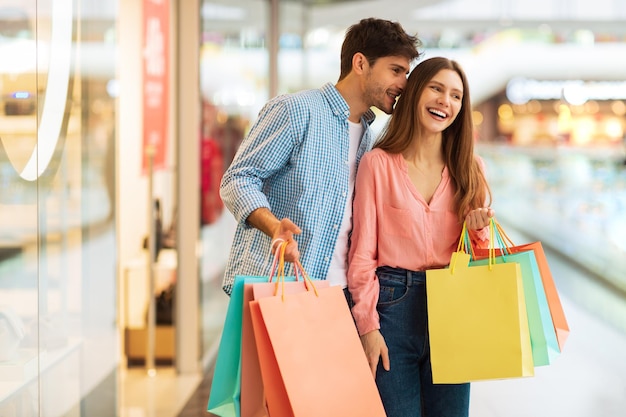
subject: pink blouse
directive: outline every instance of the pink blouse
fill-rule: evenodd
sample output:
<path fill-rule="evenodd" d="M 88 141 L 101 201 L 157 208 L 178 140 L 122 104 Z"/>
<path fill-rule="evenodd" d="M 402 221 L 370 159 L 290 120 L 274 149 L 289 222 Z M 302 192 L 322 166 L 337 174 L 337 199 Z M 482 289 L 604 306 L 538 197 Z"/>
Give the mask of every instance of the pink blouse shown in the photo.
<path fill-rule="evenodd" d="M 455 188 L 449 176 L 447 168 L 443 170 L 441 180 L 430 202 L 426 202 L 410 180 L 406 163 L 401 154 L 389 154 L 379 149 L 375 149 L 363 155 L 357 172 L 353 210 L 353 228 L 349 253 L 348 287 L 355 304 L 352 311 L 360 335 L 379 328 L 379 319 L 376 307 L 380 287 L 374 270 L 381 265 L 416 271 L 448 266 L 451 255 L 457 248 L 462 227 L 453 208 Z M 472 241 L 482 247 L 488 238 L 488 228 L 471 233 Z"/>

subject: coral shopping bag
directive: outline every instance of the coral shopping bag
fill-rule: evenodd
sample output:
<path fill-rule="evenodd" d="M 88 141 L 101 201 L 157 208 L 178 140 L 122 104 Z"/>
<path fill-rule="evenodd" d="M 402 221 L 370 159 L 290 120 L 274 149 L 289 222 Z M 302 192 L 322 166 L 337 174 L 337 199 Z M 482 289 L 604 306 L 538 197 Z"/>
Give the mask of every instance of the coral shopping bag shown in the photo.
<path fill-rule="evenodd" d="M 517 253 L 527 251 L 533 251 L 535 256 L 540 273 L 543 286 L 547 300 L 560 351 L 562 351 L 570 331 L 569 327 L 555 283 L 541 242 L 537 241 L 520 245 L 515 245 L 502 228 L 500 224 L 496 222 L 496 230 L 503 239 L 504 244 L 503 249 L 510 253 Z M 478 260 L 486 255 L 486 250 L 478 251 L 477 249 L 475 256 Z"/>
<path fill-rule="evenodd" d="M 249 303 L 254 299 L 252 289 L 252 283 L 244 284 L 242 331 L 241 366 L 241 393 L 240 397 L 241 411 L 242 416 L 257 417 L 266 417 L 269 415 L 267 409 L 256 347 L 253 330 Z"/>
<path fill-rule="evenodd" d="M 269 415 L 267 408 L 261 370 L 252 321 L 250 302 L 259 298 L 274 296 L 279 283 L 285 294 L 293 294 L 308 291 L 307 283 L 299 280 L 298 268 L 295 272 L 295 282 L 283 282 L 284 264 L 282 258 L 276 282 L 262 282 L 248 283 L 244 285 L 243 308 L 242 335 L 241 362 L 241 393 L 240 397 L 241 417 L 265 417 Z M 325 288 L 330 284 L 326 281 L 315 281 L 316 288 Z"/>
<path fill-rule="evenodd" d="M 444 269 L 427 270 L 426 277 L 427 302 L 432 374 L 434 383 L 459 383 L 483 380 L 533 376 L 534 370 L 520 265 L 516 263 L 496 264 L 492 256 L 488 265 L 469 266 L 470 255 L 462 250 L 463 233 L 457 251 L 452 254 L 449 267 Z"/>
<path fill-rule="evenodd" d="M 494 219 L 495 229 L 495 241 L 500 247 L 495 257 L 496 263 L 516 262 L 520 264 L 529 324 L 530 335 L 534 366 L 549 365 L 561 352 L 546 293 L 541 272 L 537 260 L 535 250 L 519 250 L 513 251 L 505 241 L 500 228 Z M 488 256 L 488 249 L 472 249 L 472 255 L 477 259 L 469 264 L 483 265 L 487 263 L 488 259 L 479 259 Z"/>
<path fill-rule="evenodd" d="M 253 324 L 269 412 L 272 417 L 318 417 L 322 416 L 353 417 L 385 417 L 385 412 L 367 361 L 342 289 L 337 286 L 322 288 L 311 286 L 310 290 L 296 294 L 289 294 L 280 289 L 278 295 L 256 299 L 250 303 Z"/>
<path fill-rule="evenodd" d="M 230 297 L 216 360 L 213 379 L 207 407 L 207 411 L 221 417 L 242 417 L 240 408 L 241 385 L 242 339 L 244 289 L 245 283 L 266 283 L 271 281 L 277 266 L 278 256 L 278 250 L 268 276 L 236 276 Z M 296 277 L 283 277 L 283 281 L 292 281 Z"/>

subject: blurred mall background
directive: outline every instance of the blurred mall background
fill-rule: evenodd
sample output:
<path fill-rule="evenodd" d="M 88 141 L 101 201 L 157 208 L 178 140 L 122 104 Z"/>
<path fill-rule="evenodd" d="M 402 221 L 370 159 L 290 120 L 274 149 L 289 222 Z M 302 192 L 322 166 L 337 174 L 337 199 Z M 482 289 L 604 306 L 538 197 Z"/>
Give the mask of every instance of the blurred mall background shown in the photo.
<path fill-rule="evenodd" d="M 0 0 L 0 417 L 15 416 L 175 416 L 184 414 L 198 387 L 210 375 L 228 300 L 221 290 L 221 276 L 235 225 L 231 215 L 224 210 L 217 191 L 221 176 L 262 105 L 272 96 L 337 81 L 339 70 L 339 50 L 346 28 L 366 16 L 394 19 L 421 38 L 425 57 L 441 55 L 456 59 L 465 67 L 471 85 L 478 150 L 487 163 L 497 217 L 517 244 L 540 240 L 545 245 L 572 333 L 556 363 L 539 369 L 535 378 L 474 384 L 471 417 L 512 416 L 625 417 L 626 413 L 626 2 L 619 0 L 431 0 L 361 1 L 315 0 Z M 379 113 L 374 129 L 383 127 L 386 117 Z"/>

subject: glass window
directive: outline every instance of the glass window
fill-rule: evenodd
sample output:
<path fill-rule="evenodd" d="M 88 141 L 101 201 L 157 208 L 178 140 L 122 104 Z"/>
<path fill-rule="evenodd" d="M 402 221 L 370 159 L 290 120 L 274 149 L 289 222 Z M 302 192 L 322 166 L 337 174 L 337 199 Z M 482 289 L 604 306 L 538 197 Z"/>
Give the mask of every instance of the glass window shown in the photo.
<path fill-rule="evenodd" d="M 0 145 L 0 328 L 0 415 L 115 415 L 115 400 L 97 404 L 89 399 L 105 388 L 110 396 L 116 394 L 115 370 L 118 362 L 114 210 L 115 66 L 115 2 L 1 0 L 0 5 Z"/>

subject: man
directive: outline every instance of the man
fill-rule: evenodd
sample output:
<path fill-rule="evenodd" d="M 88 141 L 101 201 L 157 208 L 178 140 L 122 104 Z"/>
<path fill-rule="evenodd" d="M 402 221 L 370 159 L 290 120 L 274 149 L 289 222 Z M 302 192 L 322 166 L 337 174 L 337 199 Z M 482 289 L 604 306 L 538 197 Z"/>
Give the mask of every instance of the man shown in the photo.
<path fill-rule="evenodd" d="M 289 263 L 299 259 L 310 277 L 314 279 L 328 279 L 331 285 L 346 287 L 348 237 L 351 229 L 352 198 L 356 168 L 361 156 L 372 147 L 374 138 L 368 126 L 374 121 L 373 105 L 388 114 L 392 113 L 397 98 L 404 89 L 412 60 L 419 57 L 419 38 L 406 33 L 399 23 L 367 17 L 349 28 L 342 45 L 340 77 L 335 85 L 328 83 L 320 88 L 276 97 L 265 105 L 223 177 L 220 190 L 221 197 L 238 222 L 223 284 L 224 291 L 230 295 L 235 275 L 262 275 L 268 273 L 268 259 L 280 240 L 288 241 L 284 258 Z"/>

